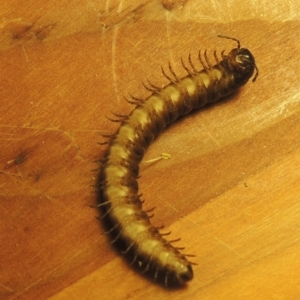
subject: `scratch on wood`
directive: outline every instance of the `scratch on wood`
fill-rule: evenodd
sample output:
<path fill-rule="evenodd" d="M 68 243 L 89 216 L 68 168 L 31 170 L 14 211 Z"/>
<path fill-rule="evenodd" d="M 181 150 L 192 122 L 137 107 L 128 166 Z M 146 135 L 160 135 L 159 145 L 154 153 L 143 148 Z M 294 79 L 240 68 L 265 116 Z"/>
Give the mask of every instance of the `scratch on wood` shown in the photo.
<path fill-rule="evenodd" d="M 164 8 L 168 10 L 169 11 L 173 10 L 175 7 L 179 5 L 184 6 L 187 2 L 189 0 L 161 0 L 161 2 Z"/>
<path fill-rule="evenodd" d="M 105 29 L 110 29 L 116 26 L 117 25 L 124 23 L 134 23 L 141 18 L 144 13 L 144 9 L 148 3 L 149 2 L 145 2 L 133 8 L 127 8 L 120 12 L 114 12 L 116 11 L 115 7 L 113 7 L 106 11 L 101 13 L 101 16 L 99 17 L 99 21 Z"/>
<path fill-rule="evenodd" d="M 14 292 L 15 291 L 10 288 L 0 283 L 0 287 L 1 287 L 6 290 L 10 292 Z"/>
<path fill-rule="evenodd" d="M 33 39 L 42 41 L 43 40 L 50 35 L 50 33 L 54 26 L 54 24 L 50 24 L 37 26 L 38 25 L 33 22 L 23 21 L 20 17 L 16 19 L 11 20 L 3 27 L 3 31 L 9 33 L 11 36 L 13 40 L 31 40 Z"/>
<path fill-rule="evenodd" d="M 245 258 L 244 256 L 239 253 L 235 250 L 234 249 L 234 248 L 230 246 L 221 240 L 219 239 L 215 236 L 214 235 L 214 239 L 217 241 L 231 252 L 235 254 L 238 257 L 244 260 Z"/>
<path fill-rule="evenodd" d="M 22 45 L 22 49 L 23 51 L 27 62 L 29 62 L 28 56 L 23 44 Z"/>

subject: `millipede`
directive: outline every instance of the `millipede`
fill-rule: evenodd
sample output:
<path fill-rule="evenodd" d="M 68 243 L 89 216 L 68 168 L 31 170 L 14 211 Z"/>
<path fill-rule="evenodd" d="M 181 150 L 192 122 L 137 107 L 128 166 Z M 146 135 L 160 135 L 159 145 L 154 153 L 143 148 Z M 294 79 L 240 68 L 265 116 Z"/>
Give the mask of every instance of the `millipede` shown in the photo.
<path fill-rule="evenodd" d="M 188 66 L 181 58 L 181 64 L 188 74 L 182 78 L 178 77 L 169 63 L 167 73 L 162 67 L 162 73 L 170 83 L 161 88 L 149 83 L 144 87 L 152 93 L 145 99 L 134 97 L 125 100 L 136 106 L 129 115 L 114 114 L 116 118 L 110 120 L 122 123 L 116 133 L 112 135 L 103 135 L 108 140 L 100 144 L 108 144 L 108 148 L 101 162 L 99 181 L 100 201 L 98 205 L 101 212 L 101 218 L 107 221 L 107 228 L 105 233 L 110 236 L 111 244 L 122 242 L 122 254 L 130 256 L 131 264 L 137 264 L 142 273 L 150 272 L 154 281 L 162 280 L 163 284 L 167 287 L 174 283 L 181 286 L 193 278 L 192 262 L 188 259 L 189 255 L 183 254 L 182 249 L 173 245 L 176 240 L 167 241 L 165 237 L 168 233 L 161 233 L 159 227 L 154 227 L 150 221 L 151 216 L 150 211 L 144 211 L 142 207 L 143 202 L 138 188 L 139 166 L 146 150 L 153 140 L 165 127 L 173 122 L 179 117 L 232 94 L 253 77 L 252 82 L 256 80 L 259 72 L 253 55 L 249 50 L 240 46 L 240 41 L 235 38 L 222 35 L 218 35 L 219 38 L 229 39 L 237 42 L 237 47 L 232 49 L 227 55 L 223 49 L 220 60 L 214 50 L 215 66 L 210 63 L 206 49 L 203 54 L 199 50 L 198 59 L 203 68 L 199 72 L 192 61 L 190 54 L 188 58 Z"/>

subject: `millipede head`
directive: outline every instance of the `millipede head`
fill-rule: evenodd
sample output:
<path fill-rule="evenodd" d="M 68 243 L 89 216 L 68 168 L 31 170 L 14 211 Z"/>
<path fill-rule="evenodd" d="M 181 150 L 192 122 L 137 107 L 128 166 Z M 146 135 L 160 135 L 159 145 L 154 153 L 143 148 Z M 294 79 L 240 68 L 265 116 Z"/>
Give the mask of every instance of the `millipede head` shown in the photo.
<path fill-rule="evenodd" d="M 248 49 L 240 47 L 240 41 L 234 38 L 222 35 L 218 35 L 218 37 L 233 40 L 237 42 L 237 48 L 232 49 L 227 56 L 224 56 L 224 60 L 228 60 L 228 63 L 235 75 L 237 85 L 240 86 L 244 85 L 252 76 L 255 70 L 256 72 L 252 80 L 253 83 L 256 79 L 259 73 L 258 67 L 256 66 L 254 57 Z"/>

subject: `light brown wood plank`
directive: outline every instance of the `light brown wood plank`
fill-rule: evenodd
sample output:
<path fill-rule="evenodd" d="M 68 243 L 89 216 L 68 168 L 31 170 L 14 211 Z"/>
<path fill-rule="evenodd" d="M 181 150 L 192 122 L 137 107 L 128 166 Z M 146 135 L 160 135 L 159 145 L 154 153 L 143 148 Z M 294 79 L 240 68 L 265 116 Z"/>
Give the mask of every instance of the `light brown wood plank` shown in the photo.
<path fill-rule="evenodd" d="M 300 53 L 298 44 L 299 16 L 296 0 L 258 5 L 255 1 L 207 2 L 192 0 L 132 1 L 49 1 L 30 6 L 18 0 L 0 4 L 0 101 L 1 105 L 0 134 L 0 299 L 170 299 L 297 299 L 299 295 L 299 258 L 300 126 L 299 75 Z M 229 35 L 240 39 L 242 46 L 251 49 L 261 73 L 255 83 L 250 82 L 231 98 L 182 118 L 166 130 L 147 151 L 145 159 L 157 157 L 163 152 L 171 153 L 171 159 L 153 164 L 142 164 L 140 186 L 147 208 L 156 207 L 153 223 L 158 226 L 162 224 L 172 231 L 172 238 L 181 237 L 187 253 L 197 254 L 193 280 L 183 289 L 167 290 L 149 281 L 131 269 L 111 247 L 96 216 L 99 212 L 91 207 L 97 202 L 93 185 L 97 176 L 95 160 L 101 158 L 106 148 L 97 144 L 102 141 L 101 134 L 114 132 L 118 125 L 106 120 L 111 112 L 128 113 L 133 109 L 122 97 L 128 93 L 144 98 L 148 95 L 140 81 L 148 79 L 158 86 L 168 83 L 159 70 L 162 64 L 166 68 L 169 60 L 179 76 L 185 75 L 179 58 L 187 59 L 189 52 L 200 69 L 196 57 L 199 49 L 207 49 L 212 60 L 214 50 L 232 49 L 235 45 L 230 41 L 217 38 L 217 34 Z"/>

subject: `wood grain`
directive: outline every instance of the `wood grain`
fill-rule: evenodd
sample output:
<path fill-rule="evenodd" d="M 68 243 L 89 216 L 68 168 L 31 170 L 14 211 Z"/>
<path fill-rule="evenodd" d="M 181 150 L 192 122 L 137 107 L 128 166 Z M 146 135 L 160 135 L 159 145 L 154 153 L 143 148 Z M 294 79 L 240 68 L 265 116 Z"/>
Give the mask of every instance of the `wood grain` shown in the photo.
<path fill-rule="evenodd" d="M 253 1 L 206 2 L 194 0 L 105 1 L 79 1 L 51 0 L 35 5 L 25 5 L 21 0 L 13 0 L 0 4 L 0 101 L 1 105 L 0 126 L 0 299 L 172 299 L 298 299 L 300 292 L 300 237 L 300 184 L 300 102 L 299 83 L 300 53 L 298 44 L 299 16 L 296 0 L 258 4 Z M 249 83 L 234 96 L 181 119 L 166 130 L 154 143 L 146 154 L 145 160 L 159 156 L 163 152 L 171 153 L 171 159 L 141 166 L 140 188 L 147 208 L 156 207 L 153 223 L 158 226 L 164 224 L 172 233 L 172 238 L 182 237 L 179 244 L 186 247 L 186 253 L 197 254 L 194 280 L 183 289 L 166 290 L 134 272 L 111 247 L 96 216 L 94 186 L 97 173 L 92 171 L 98 167 L 96 160 L 102 157 L 105 147 L 99 145 L 102 133 L 113 133 L 118 125 L 106 120 L 110 112 L 129 113 L 133 108 L 122 99 L 128 92 L 141 98 L 148 95 L 140 81 L 148 79 L 159 86 L 167 83 L 159 69 L 170 61 L 179 76 L 186 75 L 179 61 L 190 53 L 195 61 L 198 49 L 208 49 L 211 58 L 214 49 L 228 51 L 235 46 L 232 42 L 217 38 L 217 33 L 239 38 L 243 47 L 249 48 L 255 57 L 261 74 L 255 83 Z"/>

